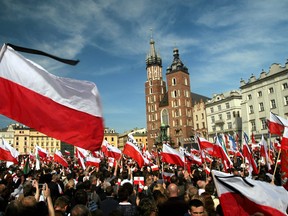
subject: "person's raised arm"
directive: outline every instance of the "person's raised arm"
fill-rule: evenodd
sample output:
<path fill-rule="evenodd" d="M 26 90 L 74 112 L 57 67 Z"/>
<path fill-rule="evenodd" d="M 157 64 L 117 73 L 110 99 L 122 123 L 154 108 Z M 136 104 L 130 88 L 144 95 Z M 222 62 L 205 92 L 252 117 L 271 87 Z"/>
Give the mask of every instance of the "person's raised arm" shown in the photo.
<path fill-rule="evenodd" d="M 36 191 L 34 196 L 37 202 L 39 201 L 40 195 L 39 185 L 37 180 L 33 180 L 32 182 L 32 186 L 35 187 Z"/>
<path fill-rule="evenodd" d="M 53 205 L 52 199 L 50 195 L 50 190 L 47 184 L 45 182 L 44 187 L 42 190 L 43 190 L 43 194 L 46 199 L 47 204 L 48 208 L 49 216 L 55 216 L 55 213 Z"/>

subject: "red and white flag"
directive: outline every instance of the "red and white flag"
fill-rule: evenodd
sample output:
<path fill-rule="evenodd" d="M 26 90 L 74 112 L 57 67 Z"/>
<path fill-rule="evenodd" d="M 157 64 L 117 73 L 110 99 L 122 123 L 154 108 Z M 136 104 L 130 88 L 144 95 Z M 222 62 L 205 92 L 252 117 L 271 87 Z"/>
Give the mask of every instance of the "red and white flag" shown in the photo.
<path fill-rule="evenodd" d="M 92 157 L 93 156 L 88 156 L 87 158 L 86 156 L 86 160 L 85 164 L 86 166 L 90 166 L 99 167 L 101 161 L 100 158 Z"/>
<path fill-rule="evenodd" d="M 288 124 L 287 120 L 271 112 L 270 113 L 270 118 L 271 119 L 267 120 L 269 130 L 271 134 L 275 134 L 281 136 L 282 136 L 283 132 L 285 126 L 288 126 Z"/>
<path fill-rule="evenodd" d="M 214 144 L 210 142 L 204 138 L 200 137 L 198 137 L 198 141 L 201 148 L 202 149 L 211 149 L 209 148 L 213 149 Z"/>
<path fill-rule="evenodd" d="M 136 176 L 138 177 L 134 177 L 133 182 L 134 185 L 141 185 L 139 184 L 144 185 L 145 185 L 144 178 L 143 176 Z"/>
<path fill-rule="evenodd" d="M 164 162 L 177 165 L 184 167 L 185 161 L 185 159 L 184 154 L 182 154 L 178 151 L 177 150 L 172 148 L 166 144 L 163 144 L 163 149 L 161 153 L 162 158 L 162 162 Z"/>
<path fill-rule="evenodd" d="M 286 127 L 285 127 L 283 135 L 281 142 L 281 149 L 284 150 L 288 150 L 288 128 Z"/>
<path fill-rule="evenodd" d="M 108 157 L 108 165 L 111 167 L 116 167 L 117 163 L 116 159 L 112 157 Z"/>
<path fill-rule="evenodd" d="M 269 171 L 270 169 L 271 171 L 271 166 L 269 157 L 268 152 L 268 146 L 266 141 L 263 135 L 262 136 L 261 140 L 259 144 L 260 144 L 260 152 L 261 158 L 262 156 L 265 160 L 265 164 L 267 165 Z"/>
<path fill-rule="evenodd" d="M 78 147 L 76 147 L 76 151 L 78 151 L 79 155 L 83 158 L 87 157 L 87 155 L 88 157 L 90 153 L 88 153 L 90 152 L 85 149 Z"/>
<path fill-rule="evenodd" d="M 39 157 L 44 158 L 46 158 L 48 153 L 47 152 L 45 149 L 37 145 L 36 146 L 35 148 L 37 149 Z"/>
<path fill-rule="evenodd" d="M 159 170 L 159 166 L 155 164 L 154 164 L 150 167 L 152 172 L 154 171 L 158 171 Z"/>
<path fill-rule="evenodd" d="M 45 134 L 70 144 L 94 151 L 100 148 L 104 137 L 104 124 L 102 116 L 102 110 L 98 90 L 95 84 L 91 82 L 60 77 L 53 75 L 32 61 L 25 58 L 8 45 L 4 44 L 0 53 L 0 96 L 1 100 L 0 107 L 0 113 L 8 117 L 24 124 Z"/>
<path fill-rule="evenodd" d="M 242 151 L 243 157 L 247 159 L 249 163 L 251 171 L 252 169 L 254 173 L 257 174 L 259 173 L 259 171 L 257 167 L 257 165 L 253 157 L 252 152 L 251 152 L 247 142 L 245 138 L 243 139 L 243 144 L 242 149 L 243 147 Z"/>
<path fill-rule="evenodd" d="M 65 155 L 70 156 L 70 151 L 66 150 L 64 150 Z"/>
<path fill-rule="evenodd" d="M 56 150 L 54 154 L 54 161 L 60 164 L 65 167 L 68 167 L 68 163 L 64 157 L 63 157 L 62 153 L 58 150 Z"/>
<path fill-rule="evenodd" d="M 136 145 L 135 146 L 136 142 L 132 135 L 130 133 L 128 136 L 128 139 L 125 145 L 122 153 L 130 157 L 136 161 L 140 168 L 144 166 L 145 162 L 145 160 L 141 152 L 137 146 Z"/>
<path fill-rule="evenodd" d="M 162 175 L 163 179 L 168 182 L 170 182 L 171 177 L 175 175 L 175 173 L 163 172 Z"/>
<path fill-rule="evenodd" d="M 14 162 L 12 163 L 17 164 L 18 162 L 18 160 L 19 152 L 11 146 L 10 145 L 7 141 L 2 138 L 4 137 L 1 137 L 0 148 L 0 160 Z"/>
<path fill-rule="evenodd" d="M 117 160 L 119 160 L 122 154 L 122 151 L 116 147 L 115 147 L 110 144 L 105 140 L 104 139 L 102 146 L 102 151 L 106 157 L 112 157 L 116 159 Z"/>
<path fill-rule="evenodd" d="M 254 180 L 250 178 L 242 178 L 242 177 L 224 173 L 216 170 L 212 170 L 212 174 L 219 198 L 224 215 L 236 215 L 247 216 L 252 215 L 257 212 L 259 212 L 265 215 L 282 216 L 287 215 L 286 211 L 288 204 L 288 192 L 281 186 L 276 186 L 267 182 Z"/>
<path fill-rule="evenodd" d="M 80 148 L 76 148 L 76 158 L 78 159 L 78 163 L 83 169 L 84 171 L 86 168 L 86 167 L 84 159 L 86 156 L 83 156 L 83 155 L 79 149 Z"/>
<path fill-rule="evenodd" d="M 233 163 L 227 153 L 224 149 L 220 142 L 219 141 L 218 136 L 216 136 L 216 141 L 214 145 L 213 154 L 213 156 L 217 157 L 221 159 L 224 165 L 224 167 L 226 170 L 233 167 Z"/>

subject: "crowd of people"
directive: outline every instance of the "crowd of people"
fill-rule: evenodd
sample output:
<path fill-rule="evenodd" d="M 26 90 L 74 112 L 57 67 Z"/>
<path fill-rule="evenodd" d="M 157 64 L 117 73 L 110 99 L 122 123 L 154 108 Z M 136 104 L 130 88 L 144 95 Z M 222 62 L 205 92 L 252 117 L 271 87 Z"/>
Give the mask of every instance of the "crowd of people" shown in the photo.
<path fill-rule="evenodd" d="M 131 160 L 123 158 L 121 163 L 117 162 L 115 166 L 109 166 L 108 160 L 104 158 L 98 167 L 87 166 L 85 170 L 77 164 L 77 160 L 69 160 L 69 167 L 65 168 L 58 164 L 52 161 L 48 163 L 42 163 L 39 170 L 31 168 L 29 172 L 24 174 L 23 167 L 16 165 L 7 167 L 5 162 L 1 162 L 0 191 L 0 215 L 8 216 L 17 215 L 66 216 L 64 215 L 79 216 L 92 216 L 96 215 L 113 216 L 158 216 L 170 215 L 175 216 L 203 215 L 210 216 L 222 216 L 223 213 L 213 180 L 211 175 L 205 171 L 204 165 L 192 165 L 190 173 L 183 167 L 166 164 L 162 169 L 155 171 L 145 166 L 139 169 L 136 163 L 131 163 Z M 252 177 L 259 180 L 271 182 L 271 177 L 264 165 L 258 175 Z M 244 168 L 229 170 L 235 175 L 246 176 L 250 174 Z M 220 161 L 214 160 L 211 167 L 213 169 L 221 169 Z M 144 183 L 139 182 L 135 185 L 134 177 L 144 177 Z M 279 168 L 275 175 L 276 183 L 281 182 L 280 177 Z M 173 174 L 168 178 L 163 176 L 164 171 Z M 259 211 L 253 215 L 263 215 Z"/>

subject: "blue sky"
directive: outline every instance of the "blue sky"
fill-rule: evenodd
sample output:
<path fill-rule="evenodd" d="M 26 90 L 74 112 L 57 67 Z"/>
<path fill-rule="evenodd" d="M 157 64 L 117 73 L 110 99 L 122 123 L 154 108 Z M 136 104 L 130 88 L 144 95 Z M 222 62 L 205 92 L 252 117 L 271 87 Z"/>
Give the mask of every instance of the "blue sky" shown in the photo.
<path fill-rule="evenodd" d="M 76 66 L 69 66 L 45 57 L 21 53 L 26 57 L 38 63 L 55 75 L 94 82 L 97 86 L 101 96 L 105 126 L 116 129 L 120 133 L 137 127 L 141 128 L 146 126 L 144 84 L 146 80 L 145 58 L 149 50 L 149 43 L 152 29 L 157 51 L 162 56 L 163 75 L 173 59 L 173 48 L 178 47 L 180 54 L 180 58 L 189 70 L 191 81 L 191 91 L 210 97 L 214 94 L 239 88 L 241 78 L 247 81 L 253 72 L 257 78 L 262 70 L 268 71 L 272 63 L 285 64 L 288 57 L 288 15 L 287 11 L 288 1 L 282 0 L 213 0 L 183 0 L 179 1 L 165 0 L 101 0 L 97 1 L 87 0 L 51 0 L 47 1 L 31 0 L 1 0 L 0 5 L 0 43 L 11 43 L 17 45 L 41 50 L 63 58 L 79 59 L 80 63 Z M 0 126 L 6 126 L 13 121 L 0 115 Z"/>

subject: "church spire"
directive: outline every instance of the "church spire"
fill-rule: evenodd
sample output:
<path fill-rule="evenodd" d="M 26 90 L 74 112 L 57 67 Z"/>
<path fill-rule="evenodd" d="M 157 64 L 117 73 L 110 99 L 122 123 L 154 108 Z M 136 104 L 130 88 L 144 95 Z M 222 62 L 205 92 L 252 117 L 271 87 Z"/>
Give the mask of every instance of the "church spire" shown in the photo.
<path fill-rule="evenodd" d="M 162 60 L 160 56 L 156 51 L 155 46 L 155 41 L 153 39 L 152 34 L 151 32 L 150 46 L 150 50 L 146 58 L 146 68 L 153 65 L 161 66 L 162 68 Z"/>
<path fill-rule="evenodd" d="M 180 70 L 184 72 L 188 73 L 188 68 L 184 65 L 179 56 L 179 52 L 178 48 L 174 48 L 173 50 L 173 54 L 174 58 L 172 63 L 170 67 L 167 68 L 166 73 L 168 73 L 178 71 Z"/>

